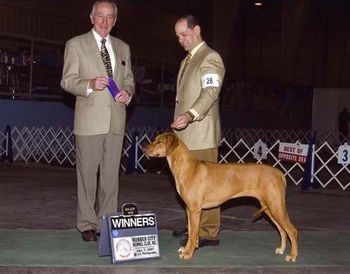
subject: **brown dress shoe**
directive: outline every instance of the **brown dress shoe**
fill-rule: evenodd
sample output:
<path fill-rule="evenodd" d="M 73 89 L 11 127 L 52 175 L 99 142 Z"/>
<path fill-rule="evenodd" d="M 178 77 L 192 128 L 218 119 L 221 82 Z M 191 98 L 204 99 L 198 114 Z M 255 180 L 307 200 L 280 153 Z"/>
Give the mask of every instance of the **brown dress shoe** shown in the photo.
<path fill-rule="evenodd" d="M 89 242 L 93 241 L 97 241 L 97 237 L 96 232 L 95 230 L 85 230 L 87 231 L 83 231 L 81 234 L 83 241 Z"/>
<path fill-rule="evenodd" d="M 172 235 L 175 237 L 187 237 L 188 235 L 188 229 L 186 228 L 182 228 L 184 229 L 178 230 L 173 231 Z"/>

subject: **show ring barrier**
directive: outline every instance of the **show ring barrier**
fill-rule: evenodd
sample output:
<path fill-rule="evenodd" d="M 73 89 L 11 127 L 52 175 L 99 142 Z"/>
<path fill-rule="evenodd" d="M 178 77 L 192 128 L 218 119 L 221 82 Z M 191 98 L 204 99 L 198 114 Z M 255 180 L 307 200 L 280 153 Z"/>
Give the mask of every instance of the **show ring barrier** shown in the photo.
<path fill-rule="evenodd" d="M 330 135 L 324 136 L 315 136 L 309 131 L 266 130 L 260 129 L 238 129 L 224 131 L 219 150 L 219 163 L 235 162 L 242 163 L 252 162 L 269 164 L 278 168 L 285 174 L 288 182 L 300 186 L 304 190 L 310 187 L 316 188 L 320 187 L 336 189 L 340 187 L 344 191 L 350 188 L 350 143 L 341 144 L 339 136 Z M 14 127 L 10 129 L 9 125 L 4 132 L 0 132 L 0 157 L 1 161 L 20 162 L 41 162 L 54 165 L 65 166 L 75 166 L 75 143 L 72 128 L 42 128 Z M 160 173 L 168 168 L 165 159 L 149 159 L 143 152 L 142 148 L 153 140 L 157 135 L 165 130 L 153 128 L 127 128 L 125 135 L 121 163 L 121 169 L 127 174 L 135 172 L 155 172 Z M 281 158 L 281 148 L 289 145 L 291 149 L 285 153 L 292 154 L 288 158 L 292 159 L 296 157 L 292 147 L 299 144 L 304 145 L 303 149 L 297 149 L 300 153 L 299 161 L 285 161 L 286 158 Z M 307 153 L 304 152 L 307 146 Z"/>

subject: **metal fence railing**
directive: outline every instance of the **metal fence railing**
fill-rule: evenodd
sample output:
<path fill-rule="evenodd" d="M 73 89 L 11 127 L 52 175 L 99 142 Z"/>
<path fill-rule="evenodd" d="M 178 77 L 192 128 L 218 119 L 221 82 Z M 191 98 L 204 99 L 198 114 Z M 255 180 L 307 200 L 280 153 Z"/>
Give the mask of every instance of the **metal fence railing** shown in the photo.
<path fill-rule="evenodd" d="M 265 163 L 279 168 L 285 174 L 288 182 L 299 185 L 305 180 L 305 174 L 308 168 L 306 164 L 298 162 L 287 162 L 278 158 L 280 142 L 309 144 L 311 140 L 315 143 L 312 155 L 313 169 L 311 173 L 311 182 L 323 188 L 340 188 L 344 190 L 350 189 L 350 164 L 338 164 L 338 149 L 340 145 L 339 136 L 330 135 L 315 139 L 311 131 L 247 129 L 238 129 L 233 131 L 225 129 L 219 150 L 219 163 L 236 162 L 242 163 L 251 162 Z M 26 161 L 44 162 L 53 165 L 70 166 L 75 166 L 75 147 L 73 130 L 69 128 L 29 128 L 25 127 L 19 128 L 15 127 L 5 132 L 0 132 L 0 155 L 0 159 L 6 159 L 10 154 L 14 162 Z M 161 132 L 166 130 L 151 128 L 127 128 L 125 135 L 121 164 L 121 169 L 127 173 L 138 171 L 143 173 L 148 172 L 162 172 L 169 168 L 165 160 L 154 158 L 150 159 L 142 152 L 142 147 L 149 143 Z M 258 141 L 266 143 L 266 157 L 258 160 L 254 155 L 254 146 Z"/>

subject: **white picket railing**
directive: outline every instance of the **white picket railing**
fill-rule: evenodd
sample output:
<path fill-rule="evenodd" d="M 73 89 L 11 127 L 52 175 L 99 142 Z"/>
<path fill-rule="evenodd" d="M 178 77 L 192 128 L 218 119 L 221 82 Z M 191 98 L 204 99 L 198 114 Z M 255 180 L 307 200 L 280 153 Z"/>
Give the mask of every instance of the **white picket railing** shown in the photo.
<path fill-rule="evenodd" d="M 0 159 L 6 159 L 8 156 L 8 146 L 9 148 L 8 140 L 8 136 L 6 132 L 1 132 L 0 130 Z"/>
<path fill-rule="evenodd" d="M 223 137 L 219 151 L 219 163 L 234 162 L 244 163 L 249 162 L 267 163 L 274 166 L 283 171 L 289 182 L 299 185 L 303 182 L 305 175 L 305 164 L 285 162 L 278 159 L 279 142 L 294 143 L 298 141 L 307 144 L 313 138 L 310 131 L 265 130 L 261 129 L 238 129 L 234 131 L 227 130 L 223 132 Z M 12 155 L 14 162 L 23 161 L 28 162 L 32 161 L 49 163 L 55 165 L 71 166 L 75 165 L 75 150 L 74 135 L 71 128 L 29 128 L 25 127 L 19 128 L 15 127 L 10 130 L 10 134 L 0 132 L 0 147 L 0 160 Z M 312 176 L 313 186 L 319 186 L 323 188 L 339 188 L 343 190 L 350 189 L 350 165 L 342 165 L 337 163 L 337 151 L 340 144 L 338 136 L 329 135 L 316 139 L 316 148 L 313 155 L 315 168 Z M 163 130 L 152 128 L 128 128 L 125 134 L 121 164 L 121 169 L 127 173 L 137 172 L 160 172 L 168 168 L 166 162 L 160 159 L 150 159 L 142 152 L 142 147 L 152 141 Z M 255 160 L 254 155 L 254 145 L 259 139 L 267 145 L 267 158 L 263 160 Z"/>

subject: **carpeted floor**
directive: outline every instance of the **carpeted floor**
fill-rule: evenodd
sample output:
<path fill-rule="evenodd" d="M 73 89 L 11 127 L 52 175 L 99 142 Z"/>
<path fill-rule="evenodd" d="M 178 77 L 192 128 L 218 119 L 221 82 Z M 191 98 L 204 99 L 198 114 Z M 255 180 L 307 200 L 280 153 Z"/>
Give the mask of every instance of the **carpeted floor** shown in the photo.
<path fill-rule="evenodd" d="M 177 253 L 178 245 L 177 239 L 172 237 L 170 232 L 164 230 L 159 232 L 159 238 L 161 258 L 155 259 L 118 264 L 119 267 L 153 267 L 157 268 L 166 267 L 192 267 L 209 268 L 222 267 L 226 268 L 235 267 L 264 267 L 301 268 L 306 267 L 335 266 L 350 267 L 350 232 L 318 232 L 309 231 L 300 233 L 299 248 L 299 255 L 297 263 L 284 263 L 284 257 L 273 253 L 279 242 L 278 232 L 268 231 L 253 232 L 249 231 L 239 232 L 223 231 L 220 238 L 221 244 L 216 247 L 206 247 L 198 249 L 195 253 L 193 259 L 188 261 L 180 260 Z M 110 265 L 110 257 L 97 257 L 97 243 L 85 243 L 81 240 L 79 232 L 72 230 L 29 230 L 25 229 L 11 230 L 1 229 L 0 234 L 0 244 L 2 252 L 0 254 L 0 266 L 7 266 L 103 266 Z M 289 252 L 289 245 L 287 251 Z"/>
<path fill-rule="evenodd" d="M 97 257 L 97 243 L 84 243 L 76 229 L 76 195 L 75 170 L 71 168 L 59 168 L 38 164 L 18 164 L 0 163 L 0 274 L 162 274 L 218 274 L 222 273 L 249 274 L 318 274 L 322 273 L 341 274 L 350 273 L 350 219 L 346 213 L 350 211 L 350 191 L 315 189 L 301 192 L 298 186 L 289 185 L 286 197 L 289 215 L 299 232 L 299 256 L 296 263 L 284 263 L 284 256 L 277 255 L 273 252 L 279 243 L 279 237 L 276 229 L 266 218 L 261 218 L 252 223 L 251 215 L 257 210 L 256 203 L 250 199 L 235 199 L 222 206 L 221 223 L 220 246 L 200 248 L 196 251 L 192 260 L 184 261 L 178 258 L 178 239 L 173 238 L 170 231 L 183 228 L 186 221 L 183 209 L 177 198 L 173 183 L 167 174 L 156 175 L 149 174 L 121 176 L 120 193 L 120 205 L 130 202 L 137 203 L 139 210 L 152 211 L 157 215 L 157 226 L 159 230 L 160 259 L 130 262 L 115 265 L 110 263 L 109 257 Z"/>

